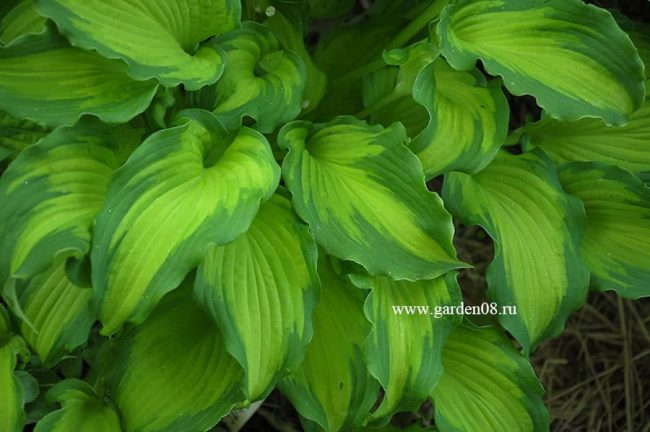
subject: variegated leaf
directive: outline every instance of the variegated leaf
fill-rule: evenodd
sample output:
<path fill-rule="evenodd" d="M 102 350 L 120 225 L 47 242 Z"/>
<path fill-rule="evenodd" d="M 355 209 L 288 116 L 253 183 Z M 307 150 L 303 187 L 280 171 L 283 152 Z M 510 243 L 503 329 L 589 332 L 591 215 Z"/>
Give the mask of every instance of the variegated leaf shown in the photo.
<path fill-rule="evenodd" d="M 62 252 L 80 259 L 89 251 L 92 223 L 104 200 L 109 177 L 123 163 L 140 140 L 141 132 L 128 126 L 110 127 L 96 120 L 85 120 L 72 127 L 60 127 L 36 144 L 25 149 L 0 178 L 0 241 L 0 282 L 9 277 L 28 278 L 50 267 L 55 257 Z"/>
<path fill-rule="evenodd" d="M 386 277 L 376 277 L 372 279 L 372 291 L 366 299 L 365 308 L 365 315 L 373 325 L 373 330 L 364 345 L 369 372 L 380 382 L 384 389 L 384 397 L 381 404 L 373 414 L 373 418 L 389 420 L 391 415 L 397 411 L 417 410 L 430 395 L 437 383 L 442 372 L 441 351 L 451 325 L 456 319 L 436 315 L 434 311 L 437 307 L 458 305 L 461 300 L 461 294 L 457 284 L 455 271 L 437 279 L 412 282 L 398 282 Z M 421 314 L 405 314 L 397 313 L 395 307 L 421 305 L 430 309 Z"/>
<path fill-rule="evenodd" d="M 451 241 L 453 230 L 451 219 L 438 196 L 427 191 L 421 166 L 415 155 L 404 146 L 405 132 L 401 125 L 395 124 L 387 128 L 373 126 L 349 117 L 342 117 L 330 123 L 313 125 L 307 122 L 293 122 L 282 128 L 278 138 L 280 145 L 290 151 L 283 164 L 283 174 L 299 215 L 308 222 L 316 240 L 332 255 L 359 263 L 373 275 L 388 275 L 396 279 L 416 280 L 422 278 L 431 279 L 464 265 L 457 260 Z"/>
<path fill-rule="evenodd" d="M 303 114 L 307 114 L 317 107 L 326 92 L 327 76 L 314 63 L 304 41 L 303 29 L 304 25 L 302 17 L 299 7 L 295 7 L 282 3 L 275 5 L 274 1 L 274 13 L 267 17 L 263 23 L 275 32 L 283 46 L 297 54 L 305 66 L 305 83 L 301 105 Z"/>
<path fill-rule="evenodd" d="M 51 268 L 27 281 L 10 279 L 5 287 L 4 295 L 20 320 L 20 331 L 24 338 L 39 357 L 42 364 L 49 368 L 61 360 L 63 356 L 87 341 L 90 329 L 95 320 L 91 308 L 92 289 L 78 287 L 69 280 L 65 267 L 65 256 L 61 256 Z"/>
<path fill-rule="evenodd" d="M 370 331 L 370 326 L 363 314 L 363 298 L 360 291 L 348 281 L 341 278 L 334 272 L 326 256 L 320 256 L 318 269 L 322 284 L 321 299 L 315 310 L 313 325 L 314 335 L 303 361 L 289 377 L 279 382 L 279 388 L 291 401 L 293 405 L 302 417 L 317 424 L 326 431 L 335 432 L 364 424 L 378 393 L 378 385 L 366 368 L 362 354 L 362 345 Z"/>
<path fill-rule="evenodd" d="M 106 378 L 111 395 L 119 409 L 125 430 L 145 432 L 207 431 L 232 409 L 235 404 L 244 402 L 244 396 L 241 391 L 243 375 L 240 365 L 226 352 L 224 341 L 218 329 L 209 316 L 193 302 L 190 285 L 168 294 L 144 323 L 130 328 L 120 339 Z"/>
<path fill-rule="evenodd" d="M 582 256 L 592 272 L 592 283 L 598 290 L 615 290 L 619 295 L 630 298 L 636 298 L 650 296 L 650 250 L 647 243 L 650 238 L 650 189 L 644 186 L 638 178 L 626 170 L 600 163 L 584 163 L 577 162 L 563 166 L 560 171 L 560 181 L 567 192 L 581 199 L 587 213 L 587 227 L 581 245 Z"/>
<path fill-rule="evenodd" d="M 642 108 L 631 115 L 629 123 L 621 127 L 607 126 L 601 119 L 583 119 L 578 121 L 566 122 L 558 121 L 547 117 L 538 122 L 527 125 L 522 129 L 525 149 L 539 147 L 559 164 L 575 161 L 597 161 L 621 167 L 643 176 L 650 176 L 650 102 L 646 102 Z"/>
<path fill-rule="evenodd" d="M 18 336 L 11 334 L 8 315 L 1 303 L 0 305 L 0 401 L 0 430 L 8 432 L 22 432 L 25 419 L 24 407 L 25 401 L 25 393 L 20 381 L 15 372 L 19 357 L 25 360 L 29 358 L 29 351 L 23 339 Z"/>
<path fill-rule="evenodd" d="M 128 64 L 129 75 L 139 80 L 155 78 L 164 85 L 170 87 L 182 84 L 189 90 L 195 90 L 217 81 L 223 71 L 223 54 L 212 46 L 201 45 L 202 41 L 234 29 L 239 25 L 241 9 L 240 1 L 234 0 L 93 0 L 81 2 L 77 0 L 35 0 L 40 13 L 54 20 L 61 32 L 69 38 L 74 45 L 89 50 L 95 50 L 104 57 L 122 60 Z"/>
<path fill-rule="evenodd" d="M 413 141 L 410 147 L 421 160 L 425 174 L 429 178 L 451 171 L 463 171 L 471 174 L 479 171 L 486 167 L 496 155 L 504 141 L 508 130 L 509 112 L 507 101 L 497 82 L 487 82 L 482 74 L 476 69 L 463 72 L 455 71 L 441 57 L 420 71 L 413 89 L 413 99 L 428 110 L 430 118 L 429 124 Z"/>
<path fill-rule="evenodd" d="M 584 210 L 579 201 L 564 192 L 558 179 L 555 165 L 539 151 L 517 155 L 501 152 L 489 166 L 474 176 L 456 172 L 448 174 L 445 179 L 443 197 L 450 211 L 465 224 L 482 226 L 495 241 L 495 258 L 487 269 L 488 297 L 501 306 L 516 305 L 517 314 L 500 314 L 500 323 L 515 336 L 526 352 L 530 352 L 540 341 L 561 333 L 569 313 L 583 304 L 587 290 L 589 273 L 579 254 L 579 246 L 585 223 Z"/>
<path fill-rule="evenodd" d="M 553 116 L 565 120 L 573 120 L 585 117 L 602 117 L 608 124 L 624 125 L 631 113 L 640 107 L 644 99 L 644 68 L 636 49 L 608 11 L 578 0 L 460 0 L 454 2 L 443 12 L 437 29 L 442 53 L 454 68 L 469 71 L 480 58 L 489 73 L 502 76 L 506 87 L 515 95 L 529 94 L 535 96 L 537 103 Z"/>
<path fill-rule="evenodd" d="M 146 109 L 155 93 L 157 84 L 153 81 L 135 81 L 127 75 L 125 65 L 119 61 L 106 59 L 93 52 L 71 47 L 65 38 L 48 29 L 45 33 L 24 36 L 6 48 L 0 48 L 0 108 L 18 118 L 32 120 L 48 126 L 73 125 L 83 114 L 91 114 L 109 123 L 120 123 L 128 121 Z"/>
<path fill-rule="evenodd" d="M 198 301 L 218 323 L 224 334 L 227 349 L 244 368 L 246 384 L 245 389 L 249 400 L 254 400 L 268 393 L 277 379 L 283 377 L 301 361 L 312 334 L 311 321 L 313 310 L 318 297 L 319 283 L 316 271 L 317 251 L 316 246 L 306 227 L 294 214 L 289 198 L 282 193 L 275 195 L 261 207 L 247 232 L 228 245 L 210 247 L 199 268 L 195 288 L 195 295 Z"/>
<path fill-rule="evenodd" d="M 208 87 L 191 96 L 195 101 L 195 105 L 214 111 L 228 128 L 234 128 L 241 124 L 242 117 L 249 116 L 256 120 L 255 128 L 264 133 L 270 133 L 278 126 L 296 117 L 302 108 L 302 96 L 305 88 L 306 72 L 305 67 L 300 57 L 292 51 L 283 47 L 274 33 L 264 26 L 253 22 L 245 22 L 240 29 L 229 32 L 215 39 L 211 44 L 224 51 L 227 64 L 222 78 L 214 86 Z"/>
<path fill-rule="evenodd" d="M 106 202 L 96 219 L 92 256 L 92 277 L 104 334 L 114 333 L 127 321 L 141 323 L 164 294 L 177 287 L 189 271 L 199 263 L 210 243 L 225 244 L 234 240 L 248 228 L 261 202 L 269 198 L 278 185 L 280 173 L 267 140 L 259 133 L 245 127 L 230 135 L 211 112 L 190 109 L 179 120 L 179 125 L 153 134 L 136 150 L 125 165 L 115 173 L 109 185 Z"/>
<path fill-rule="evenodd" d="M 436 425 L 441 432 L 500 432 L 511 431 L 544 432 L 549 430 L 549 415 L 542 398 L 543 390 L 528 359 L 516 350 L 509 339 L 496 329 L 461 326 L 454 329 L 449 335 L 442 353 L 444 372 L 438 385 L 433 392 Z"/>

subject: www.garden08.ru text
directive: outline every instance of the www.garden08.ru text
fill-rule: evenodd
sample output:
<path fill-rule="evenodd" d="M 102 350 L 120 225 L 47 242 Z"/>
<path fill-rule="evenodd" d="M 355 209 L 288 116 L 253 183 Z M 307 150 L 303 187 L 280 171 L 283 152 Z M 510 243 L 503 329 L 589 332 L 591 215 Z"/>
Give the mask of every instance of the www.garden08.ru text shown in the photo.
<path fill-rule="evenodd" d="M 462 302 L 458 305 L 453 306 L 449 305 L 432 307 L 424 305 L 392 305 L 393 313 L 397 315 L 432 315 L 436 318 L 440 318 L 444 316 L 455 315 L 517 315 L 517 307 L 514 305 L 504 305 L 500 306 L 495 302 L 488 303 L 486 302 L 474 306 L 466 305 Z"/>

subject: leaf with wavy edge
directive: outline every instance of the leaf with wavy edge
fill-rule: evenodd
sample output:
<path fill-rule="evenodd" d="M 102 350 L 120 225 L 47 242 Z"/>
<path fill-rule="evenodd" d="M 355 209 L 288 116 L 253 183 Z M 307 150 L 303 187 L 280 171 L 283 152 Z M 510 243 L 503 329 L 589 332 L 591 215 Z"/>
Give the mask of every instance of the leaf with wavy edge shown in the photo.
<path fill-rule="evenodd" d="M 303 31 L 304 25 L 301 12 L 298 7 L 279 3 L 275 5 L 275 13 L 264 21 L 264 24 L 270 28 L 278 37 L 283 46 L 297 54 L 305 66 L 305 85 L 302 97 L 301 107 L 303 115 L 313 111 L 317 106 L 325 94 L 326 90 L 327 78 L 323 71 L 315 65 L 305 44 Z"/>
<path fill-rule="evenodd" d="M 454 306 L 460 304 L 461 296 L 454 271 L 436 279 L 413 282 L 395 281 L 385 277 L 376 277 L 371 280 L 372 291 L 367 297 L 364 308 L 366 317 L 373 325 L 373 329 L 364 345 L 369 372 L 380 382 L 384 389 L 384 397 L 381 404 L 372 416 L 376 419 L 387 421 L 394 412 L 417 410 L 430 395 L 442 374 L 441 350 L 453 321 L 457 321 L 460 317 L 450 319 L 434 315 L 434 308 L 441 306 Z M 427 305 L 431 310 L 430 314 L 418 315 L 397 314 L 392 308 L 397 305 Z"/>
<path fill-rule="evenodd" d="M 119 416 L 114 408 L 97 394 L 89 384 L 77 379 L 68 379 L 57 383 L 47 392 L 46 399 L 52 403 L 57 402 L 61 405 L 61 408 L 48 414 L 37 422 L 34 432 L 61 432 L 65 431 L 88 432 L 122 432 Z"/>
<path fill-rule="evenodd" d="M 516 350 L 509 339 L 498 330 L 491 328 L 478 328 L 466 325 L 454 329 L 449 335 L 442 351 L 442 358 L 444 373 L 432 394 L 435 406 L 435 416 L 436 424 L 441 432 L 485 432 L 518 431 L 541 432 L 549 430 L 549 415 L 542 398 L 543 390 L 528 359 Z"/>
<path fill-rule="evenodd" d="M 529 94 L 536 97 L 538 104 L 553 116 L 567 121 L 586 117 L 600 117 L 610 124 L 620 125 L 625 123 L 631 113 L 640 107 L 644 99 L 644 79 L 643 65 L 633 44 L 608 11 L 578 0 L 458 0 L 444 10 L 437 28 L 442 53 L 454 69 L 468 70 L 480 59 L 489 73 L 502 76 L 506 87 L 515 95 Z"/>
<path fill-rule="evenodd" d="M 495 241 L 495 258 L 487 269 L 488 297 L 499 305 L 516 305 L 517 314 L 500 314 L 499 321 L 521 344 L 525 352 L 531 352 L 540 341 L 560 333 L 569 314 L 583 303 L 587 292 L 589 273 L 579 254 L 580 241 L 585 224 L 584 210 L 577 199 L 566 194 L 560 185 L 555 164 L 538 151 L 515 156 L 502 151 L 489 166 L 474 176 L 456 172 L 446 174 L 443 190 L 444 201 L 450 211 L 466 225 L 481 225 Z"/>
<path fill-rule="evenodd" d="M 463 72 L 456 71 L 449 66 L 444 59 L 440 58 L 422 69 L 419 73 L 413 89 L 413 99 L 427 109 L 430 119 L 428 126 L 414 139 L 410 146 L 420 159 L 426 176 L 430 178 L 449 171 L 460 171 L 472 174 L 478 172 L 487 166 L 496 155 L 507 135 L 510 111 L 505 96 L 496 82 L 488 83 L 482 74 L 476 69 Z"/>
<path fill-rule="evenodd" d="M 438 194 L 427 192 L 421 166 L 415 155 L 404 146 L 405 130 L 399 123 L 385 129 L 378 125 L 372 126 L 350 117 L 341 117 L 330 123 L 313 125 L 307 122 L 292 122 L 282 128 L 278 138 L 279 145 L 290 150 L 283 164 L 283 175 L 288 188 L 292 192 L 294 204 L 299 215 L 308 222 L 316 240 L 333 256 L 360 263 L 373 275 L 389 275 L 396 279 L 416 280 L 422 278 L 433 278 L 464 265 L 457 260 L 451 241 L 453 228 L 450 215 L 444 208 Z"/>
<path fill-rule="evenodd" d="M 23 339 L 18 336 L 13 336 L 0 331 L 0 401 L 0 430 L 8 432 L 19 432 L 23 431 L 23 424 L 25 420 L 24 406 L 25 402 L 25 393 L 22 385 L 15 372 L 19 357 L 25 360 L 29 359 L 29 351 Z M 0 304 L 0 319 L 7 318 L 6 313 Z"/>
<path fill-rule="evenodd" d="M 334 271 L 326 256 L 320 255 L 318 269 L 322 284 L 321 297 L 314 313 L 313 324 L 313 337 L 303 361 L 291 375 L 278 383 L 279 388 L 291 401 L 293 405 L 302 417 L 314 422 L 327 431 L 340 431 L 364 424 L 378 393 L 378 385 L 368 372 L 362 356 L 362 345 L 370 331 L 370 326 L 363 314 L 363 298 L 360 291 L 347 280 L 340 278 Z"/>
<path fill-rule="evenodd" d="M 50 267 L 58 254 L 65 252 L 81 259 L 89 250 L 93 220 L 103 203 L 109 178 L 116 169 L 123 163 L 141 139 L 141 132 L 128 126 L 110 127 L 96 120 L 87 119 L 82 121 L 75 126 L 58 128 L 37 144 L 26 149 L 11 164 L 0 179 L 0 242 L 0 280 L 10 277 L 28 278 Z"/>
<path fill-rule="evenodd" d="M 650 71 L 650 24 L 638 22 L 631 20 L 616 10 L 614 9 L 610 11 L 620 26 L 628 35 L 637 49 L 639 56 L 645 65 L 646 75 L 648 75 L 648 71 Z M 646 87 L 646 97 L 650 92 L 650 86 L 648 83 L 649 77 L 647 76 Z"/>
<path fill-rule="evenodd" d="M 96 50 L 104 57 L 124 60 L 128 65 L 129 75 L 138 80 L 156 79 L 165 86 L 172 87 L 182 83 L 189 90 L 196 90 L 217 81 L 223 72 L 224 61 L 223 54 L 212 46 L 199 45 L 205 40 L 237 28 L 240 20 L 241 8 L 240 2 L 236 0 L 93 0 L 86 1 L 70 0 L 35 0 L 40 13 L 52 19 L 73 45 L 89 50 Z"/>
<path fill-rule="evenodd" d="M 275 381 L 300 364 L 312 335 L 311 322 L 312 313 L 317 299 L 320 285 L 316 269 L 317 262 L 317 247 L 306 226 L 295 216 L 289 199 L 282 193 L 275 195 L 261 206 L 249 229 L 234 242 L 224 246 L 213 246 L 209 248 L 198 270 L 194 291 L 198 302 L 205 308 L 222 329 L 228 350 L 244 368 L 247 398 L 252 401 L 266 395 L 273 387 Z"/>
<path fill-rule="evenodd" d="M 20 36 L 33 33 L 39 33 L 45 30 L 47 20 L 39 14 L 35 7 L 34 0 L 4 0 L 10 3 L 8 11 L 3 15 L 0 14 L 0 45 L 7 45 L 11 43 Z"/>
<path fill-rule="evenodd" d="M 145 110 L 154 96 L 157 85 L 154 81 L 135 81 L 126 74 L 126 67 L 122 62 L 103 58 L 96 53 L 71 47 L 63 37 L 50 30 L 42 34 L 24 36 L 8 47 L 0 48 L 0 108 L 18 118 L 32 120 L 47 126 L 73 125 L 83 114 L 90 114 L 110 123 L 122 123 L 128 121 Z"/>
<path fill-rule="evenodd" d="M 241 366 L 226 352 L 224 341 L 217 327 L 210 318 L 192 299 L 191 286 L 187 286 L 176 290 L 164 298 L 153 313 L 140 325 L 131 327 L 119 340 L 109 374 L 106 378 L 110 393 L 120 412 L 125 430 L 144 432 L 205 431 L 211 428 L 237 404 L 245 401 L 241 390 L 243 377 Z"/>
<path fill-rule="evenodd" d="M 0 151 L 6 152 L 5 158 L 14 159 L 23 149 L 35 143 L 49 133 L 51 129 L 42 126 L 28 120 L 24 120 L 16 118 L 0 110 Z M 0 161 L 4 159 L 0 156 Z"/>
<path fill-rule="evenodd" d="M 3 294 L 19 319 L 20 332 L 38 356 L 45 367 L 51 367 L 62 359 L 64 355 L 70 352 L 87 341 L 90 329 L 95 320 L 91 308 L 92 291 L 77 286 L 68 279 L 65 267 L 65 256 L 61 256 L 52 267 L 27 281 L 10 279 L 5 286 Z"/>
<path fill-rule="evenodd" d="M 539 147 L 559 164 L 575 161 L 597 161 L 621 167 L 643 176 L 650 175 L 650 102 L 646 102 L 642 108 L 631 115 L 629 123 L 621 127 L 615 127 L 607 126 L 601 119 L 584 119 L 572 122 L 563 122 L 548 118 L 522 127 L 524 145 L 526 149 Z"/>
<path fill-rule="evenodd" d="M 650 235 L 650 189 L 644 186 L 638 178 L 626 170 L 600 163 L 577 162 L 560 167 L 560 181 L 567 192 L 581 199 L 587 213 L 587 225 L 581 245 L 581 254 L 591 271 L 592 285 L 601 290 L 614 290 L 620 295 L 627 298 L 636 298 L 650 296 L 650 251 L 647 246 Z"/>
<path fill-rule="evenodd" d="M 302 98 L 306 80 L 306 71 L 302 60 L 292 51 L 283 47 L 270 29 L 253 22 L 244 22 L 241 29 L 232 31 L 217 38 L 210 43 L 224 51 L 227 64 L 223 76 L 214 86 L 208 87 L 191 96 L 198 101 L 198 106 L 214 111 L 229 129 L 241 124 L 242 117 L 249 116 L 256 120 L 255 128 L 264 133 L 271 133 L 277 127 L 295 118 L 302 108 Z"/>
<path fill-rule="evenodd" d="M 268 141 L 258 132 L 245 127 L 230 135 L 211 112 L 190 109 L 178 121 L 179 126 L 157 132 L 145 140 L 111 179 L 105 203 L 96 220 L 91 258 L 93 287 L 95 289 L 100 320 L 103 324 L 102 334 L 113 334 L 127 321 L 141 323 L 164 294 L 176 288 L 191 269 L 198 265 L 210 243 L 227 244 L 247 230 L 260 205 L 272 195 L 279 182 L 280 169 L 275 161 Z"/>

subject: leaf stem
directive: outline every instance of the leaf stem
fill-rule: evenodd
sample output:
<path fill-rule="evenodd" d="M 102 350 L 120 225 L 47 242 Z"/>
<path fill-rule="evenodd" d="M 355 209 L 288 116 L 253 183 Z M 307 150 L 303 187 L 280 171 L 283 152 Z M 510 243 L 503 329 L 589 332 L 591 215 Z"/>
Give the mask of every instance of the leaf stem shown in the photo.
<path fill-rule="evenodd" d="M 380 109 L 403 96 L 403 95 L 399 93 L 394 92 L 385 96 L 371 104 L 366 107 L 357 113 L 356 116 L 361 119 L 370 115 L 374 112 Z"/>
<path fill-rule="evenodd" d="M 384 50 L 388 50 L 403 47 L 415 36 L 432 21 L 436 19 L 444 7 L 448 4 L 448 0 L 435 0 L 431 4 L 392 39 L 387 44 Z M 330 86 L 334 88 L 358 79 L 385 66 L 382 53 L 379 57 L 359 67 L 354 69 L 331 81 Z"/>
<path fill-rule="evenodd" d="M 507 136 L 503 145 L 504 146 L 513 146 L 519 144 L 523 135 L 524 135 L 525 129 L 523 128 L 518 128 L 511 133 Z"/>
<path fill-rule="evenodd" d="M 405 45 L 424 28 L 432 21 L 438 18 L 439 15 L 443 8 L 448 4 L 448 0 L 436 0 L 431 4 L 401 31 L 386 45 L 385 49 L 388 50 L 401 47 Z"/>

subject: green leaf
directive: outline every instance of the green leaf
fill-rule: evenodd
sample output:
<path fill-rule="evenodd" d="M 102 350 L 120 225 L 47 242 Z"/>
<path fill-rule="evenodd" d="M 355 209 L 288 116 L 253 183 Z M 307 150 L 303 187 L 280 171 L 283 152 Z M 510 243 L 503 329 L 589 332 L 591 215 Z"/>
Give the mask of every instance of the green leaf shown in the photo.
<path fill-rule="evenodd" d="M 573 120 L 585 117 L 602 117 L 609 124 L 621 125 L 627 121 L 630 114 L 641 106 L 644 99 L 644 74 L 643 65 L 634 46 L 608 11 L 578 0 L 459 0 L 448 6 L 442 14 L 438 29 L 442 53 L 456 70 L 469 70 L 480 59 L 489 73 L 503 77 L 505 86 L 515 95 L 531 94 L 536 97 L 538 104 L 554 117 L 566 120 Z"/>
<path fill-rule="evenodd" d="M 542 398 L 543 390 L 527 358 L 521 355 L 507 338 L 496 329 L 462 326 L 454 329 L 450 334 L 444 347 L 442 357 L 444 372 L 438 385 L 433 392 L 436 424 L 442 432 L 476 432 L 519 431 L 542 432 L 549 430 L 549 415 Z"/>
<path fill-rule="evenodd" d="M 450 328 L 451 320 L 434 314 L 435 307 L 458 305 L 461 299 L 461 294 L 456 281 L 456 274 L 452 272 L 443 277 L 415 282 L 398 282 L 386 277 L 375 277 L 372 281 L 373 290 L 366 299 L 365 308 L 365 315 L 373 325 L 373 330 L 365 344 L 365 351 L 369 372 L 381 383 L 385 391 L 382 403 L 372 417 L 389 419 L 395 411 L 416 411 L 429 396 L 437 383 L 442 372 L 441 354 L 442 346 Z M 427 306 L 431 309 L 431 313 L 409 315 L 396 313 L 393 306 L 420 305 Z"/>
<path fill-rule="evenodd" d="M 524 147 L 529 148 L 540 147 L 555 161 L 559 164 L 575 161 L 598 161 L 624 168 L 643 176 L 650 175 L 650 100 L 642 108 L 631 115 L 629 123 L 621 127 L 615 127 L 607 126 L 601 119 L 586 119 L 570 122 L 562 122 L 547 117 L 540 121 L 526 126 L 522 129 L 524 136 Z"/>
<path fill-rule="evenodd" d="M 14 311 L 20 319 L 20 330 L 22 335 L 40 358 L 45 367 L 50 367 L 59 362 L 64 355 L 86 342 L 94 319 L 90 309 L 92 290 L 77 287 L 69 280 L 65 270 L 65 257 L 61 257 L 51 268 L 27 281 L 10 279 L 5 287 L 5 295 Z"/>
<path fill-rule="evenodd" d="M 12 163 L 0 179 L 0 242 L 0 282 L 8 277 L 28 278 L 50 267 L 55 256 L 63 252 L 81 258 L 89 251 L 92 223 L 104 200 L 109 177 L 124 161 L 140 139 L 142 133 L 127 126 L 109 127 L 96 120 L 83 120 L 75 126 L 58 128 L 37 144 L 26 149 Z"/>
<path fill-rule="evenodd" d="M 9 2 L 7 3 L 13 4 L 4 16 L 0 15 L 0 45 L 8 45 L 20 36 L 35 33 L 39 33 L 45 30 L 46 19 L 37 12 L 34 4 L 34 0 L 4 0 Z"/>
<path fill-rule="evenodd" d="M 119 408 L 125 430 L 143 432 L 202 431 L 209 430 L 238 403 L 244 400 L 241 388 L 243 373 L 237 362 L 226 352 L 223 340 L 219 331 L 208 315 L 193 302 L 190 289 L 183 288 L 170 293 L 144 323 L 129 330 L 120 338 L 114 362 L 107 380 L 113 399 Z"/>
<path fill-rule="evenodd" d="M 650 189 L 644 186 L 637 177 L 625 170 L 599 163 L 581 163 L 577 162 L 563 166 L 560 171 L 560 179 L 565 190 L 582 200 L 587 214 L 587 226 L 581 245 L 582 256 L 592 272 L 592 285 L 601 290 L 615 290 L 619 295 L 629 298 L 636 298 L 650 296 L 650 287 L 647 283 L 650 279 L 650 251 L 647 246 L 650 235 Z"/>
<path fill-rule="evenodd" d="M 455 71 L 441 58 L 423 68 L 418 75 L 413 91 L 414 100 L 427 109 L 430 119 L 428 126 L 415 138 L 410 147 L 421 160 L 427 178 L 432 178 L 442 173 L 453 171 L 461 171 L 471 174 L 478 172 L 487 166 L 496 155 L 504 141 L 508 131 L 509 109 L 505 96 L 496 82 L 488 83 L 482 74 L 475 68 L 465 72 Z"/>
<path fill-rule="evenodd" d="M 54 20 L 63 34 L 69 38 L 73 45 L 89 50 L 95 50 L 104 57 L 124 60 L 128 65 L 129 75 L 138 80 L 155 78 L 163 85 L 170 87 L 182 84 L 189 90 L 196 90 L 217 81 L 223 72 L 223 55 L 212 46 L 200 46 L 201 42 L 236 28 L 239 24 L 241 9 L 240 1 L 234 0 L 107 0 L 100 2 L 80 2 L 76 0 L 35 0 L 40 13 Z"/>
<path fill-rule="evenodd" d="M 35 432 L 56 432 L 60 431 L 91 432 L 122 432 L 118 415 L 112 406 L 106 404 L 87 383 L 74 379 L 69 379 L 55 384 L 47 393 L 46 398 L 52 402 L 59 402 L 61 406 L 59 410 L 52 412 L 39 421 L 36 426 Z"/>
<path fill-rule="evenodd" d="M 242 29 L 230 32 L 215 39 L 212 43 L 224 51 L 227 64 L 222 78 L 213 86 L 202 90 L 197 97 L 203 101 L 202 107 L 214 111 L 229 129 L 241 124 L 242 117 L 249 116 L 256 120 L 256 128 L 264 133 L 271 133 L 278 126 L 296 117 L 301 109 L 306 76 L 305 66 L 295 53 L 281 46 L 277 37 L 267 28 L 254 22 L 245 22 Z"/>
<path fill-rule="evenodd" d="M 481 225 L 495 241 L 495 258 L 487 269 L 488 297 L 500 306 L 516 306 L 517 314 L 500 314 L 499 321 L 522 345 L 525 352 L 529 352 L 542 340 L 560 333 L 569 314 L 583 303 L 587 292 L 589 273 L 579 254 L 579 245 L 585 223 L 584 210 L 578 200 L 565 194 L 559 182 L 555 165 L 539 151 L 515 156 L 502 151 L 486 169 L 473 176 L 456 172 L 446 175 L 443 191 L 444 200 L 451 212 L 467 225 Z"/>
<path fill-rule="evenodd" d="M 23 388 L 20 381 L 15 372 L 18 357 L 29 358 L 29 352 L 22 338 L 10 335 L 6 336 L 0 334 L 0 401 L 0 430 L 8 432 L 22 432 L 25 415 L 23 408 L 25 401 L 25 396 Z"/>
<path fill-rule="evenodd" d="M 0 111 L 0 151 L 6 151 L 8 158 L 13 159 L 26 147 L 35 143 L 49 133 L 50 129 L 39 125 L 31 121 L 18 119 L 4 112 Z"/>
<path fill-rule="evenodd" d="M 199 268 L 195 288 L 195 296 L 222 329 L 228 351 L 238 360 L 245 370 L 246 391 L 248 399 L 252 401 L 266 395 L 277 380 L 300 363 L 312 334 L 311 327 L 311 318 L 318 295 L 319 282 L 316 270 L 317 248 L 306 227 L 293 213 L 290 200 L 282 194 L 276 194 L 262 206 L 247 232 L 228 245 L 210 247 Z"/>
<path fill-rule="evenodd" d="M 13 116 L 52 126 L 75 124 L 82 114 L 91 114 L 109 123 L 122 123 L 128 121 L 146 109 L 155 93 L 156 85 L 154 81 L 139 82 L 131 79 L 126 73 L 126 67 L 122 62 L 103 58 L 95 53 L 71 47 L 63 37 L 51 30 L 44 33 L 22 37 L 10 46 L 0 49 L 0 108 Z"/>
<path fill-rule="evenodd" d="M 292 122 L 281 129 L 278 140 L 280 146 L 290 150 L 283 164 L 284 179 L 293 196 L 294 204 L 299 215 L 308 222 L 316 240 L 333 256 L 362 264 L 372 275 L 388 275 L 396 279 L 416 280 L 422 278 L 431 279 L 464 265 L 456 260 L 455 251 L 451 243 L 453 228 L 450 215 L 444 208 L 438 195 L 427 191 L 420 163 L 415 156 L 404 146 L 405 130 L 399 123 L 385 129 L 380 126 L 369 126 L 364 122 L 348 117 L 341 117 L 329 124 L 313 125 L 307 122 Z"/>
<path fill-rule="evenodd" d="M 275 12 L 263 22 L 276 34 L 282 44 L 285 48 L 294 52 L 301 60 L 305 67 L 305 83 L 301 105 L 303 114 L 309 113 L 319 104 L 325 93 L 326 87 L 327 77 L 314 63 L 305 45 L 303 31 L 303 21 L 299 10 L 295 7 L 290 8 L 283 4 L 279 3 L 275 8 Z"/>
<path fill-rule="evenodd" d="M 646 76 L 650 68 L 650 24 L 633 21 L 614 9 L 610 11 L 620 26 L 628 35 L 636 47 L 640 57 L 644 64 L 646 71 Z M 646 96 L 650 91 L 650 86 L 647 79 L 646 82 Z M 650 77 L 645 77 L 649 79 Z"/>
<path fill-rule="evenodd" d="M 314 312 L 313 325 L 313 338 L 302 363 L 289 377 L 279 382 L 279 388 L 290 400 L 301 416 L 315 422 L 327 431 L 337 431 L 363 425 L 378 394 L 378 385 L 367 370 L 362 357 L 362 345 L 370 331 L 370 326 L 363 316 L 363 299 L 360 291 L 348 281 L 342 279 L 336 274 L 325 256 L 320 256 L 318 269 L 322 284 L 321 299 Z"/>
<path fill-rule="evenodd" d="M 91 254 L 93 286 L 96 291 L 100 319 L 104 326 L 101 332 L 106 335 L 114 333 L 127 321 L 141 323 L 164 294 L 177 287 L 189 271 L 198 265 L 210 243 L 225 244 L 234 240 L 248 228 L 261 202 L 269 198 L 278 185 L 280 170 L 274 159 L 268 142 L 260 133 L 244 127 L 235 134 L 229 135 L 214 115 L 204 110 L 186 111 L 178 126 L 155 133 L 142 143 L 123 167 L 116 172 L 109 185 L 106 202 L 96 219 L 93 250 Z"/>

